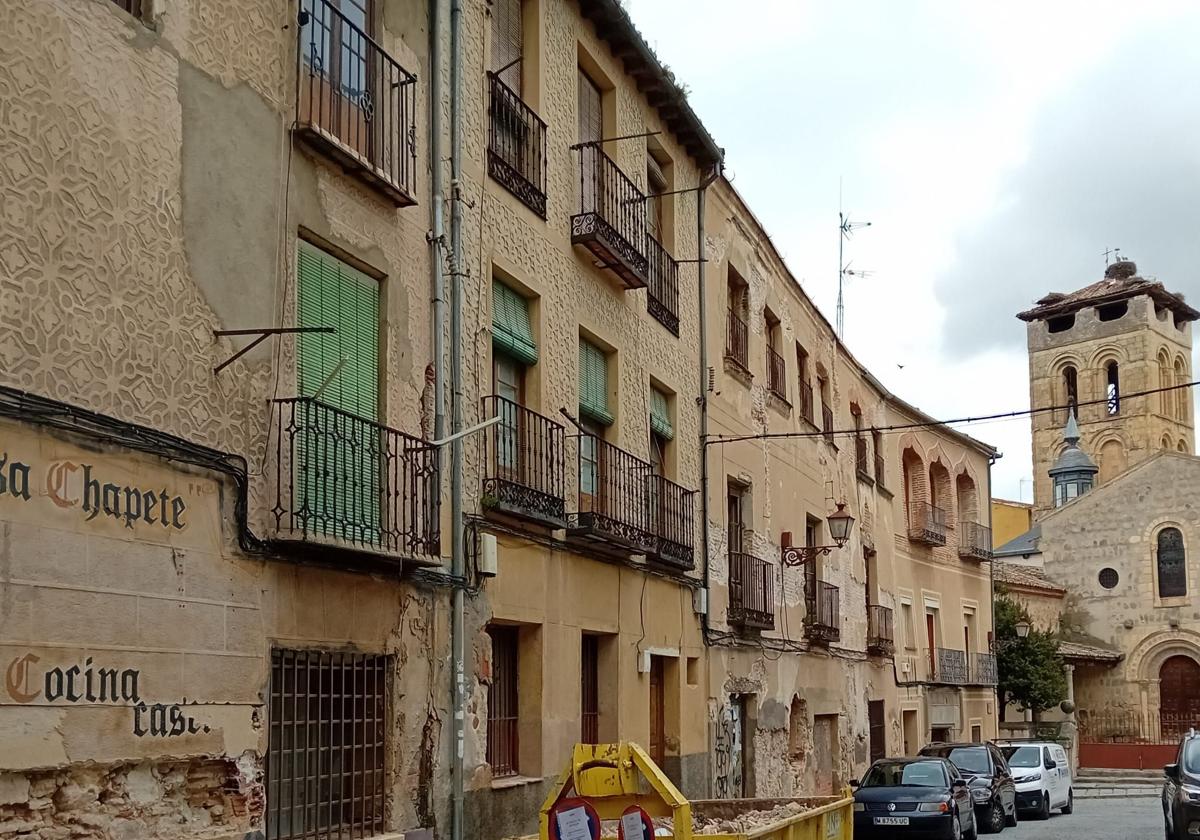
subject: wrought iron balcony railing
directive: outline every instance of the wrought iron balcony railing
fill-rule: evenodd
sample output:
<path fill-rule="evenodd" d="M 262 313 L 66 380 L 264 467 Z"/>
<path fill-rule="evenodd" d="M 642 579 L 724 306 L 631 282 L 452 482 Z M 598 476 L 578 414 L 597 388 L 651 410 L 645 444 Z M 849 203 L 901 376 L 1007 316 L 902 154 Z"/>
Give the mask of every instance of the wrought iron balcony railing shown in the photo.
<path fill-rule="evenodd" d="M 593 434 L 579 433 L 577 456 L 578 500 L 576 512 L 569 515 L 569 531 L 571 536 L 615 545 L 631 551 L 650 553 L 656 543 L 650 531 L 650 500 L 652 468 L 649 463 Z"/>
<path fill-rule="evenodd" d="M 834 442 L 834 420 L 832 408 L 823 404 L 822 407 L 822 429 L 826 441 L 832 445 Z"/>
<path fill-rule="evenodd" d="M 868 613 L 867 652 L 885 656 L 893 654 L 895 649 L 893 612 L 891 608 L 878 605 L 868 605 Z"/>
<path fill-rule="evenodd" d="M 809 641 L 822 644 L 838 641 L 840 637 L 840 596 L 838 587 L 818 579 L 805 579 L 805 595 L 806 613 L 803 620 L 804 634 Z"/>
<path fill-rule="evenodd" d="M 746 323 L 733 308 L 729 308 L 727 319 L 727 335 L 725 357 L 738 365 L 745 371 L 749 372 L 748 333 L 748 328 Z"/>
<path fill-rule="evenodd" d="M 752 555 L 743 553 L 730 553 L 728 557 L 729 567 L 729 595 L 728 620 L 730 624 L 756 629 L 773 629 L 775 616 L 775 577 L 773 564 Z"/>
<path fill-rule="evenodd" d="M 299 397 L 275 400 L 276 444 L 274 454 L 274 503 L 272 509 L 277 540 L 312 543 L 428 563 L 440 563 L 440 476 L 437 450 L 417 438 L 311 399 Z"/>
<path fill-rule="evenodd" d="M 488 174 L 542 218 L 546 219 L 547 125 L 524 101 L 493 72 L 488 72 L 488 79 L 490 95 L 488 141 Z"/>
<path fill-rule="evenodd" d="M 998 676 L 996 655 L 991 653 L 972 653 L 971 658 L 971 664 L 969 682 L 973 685 L 979 685 L 992 686 L 997 684 Z"/>
<path fill-rule="evenodd" d="M 800 414 L 806 421 L 815 426 L 813 389 L 811 383 L 804 381 L 799 381 L 800 407 Z"/>
<path fill-rule="evenodd" d="M 909 537 L 912 541 L 934 546 L 944 546 L 946 542 L 946 516 L 944 510 L 928 503 L 917 502 L 910 505 Z"/>
<path fill-rule="evenodd" d="M 991 529 L 978 523 L 972 522 L 960 522 L 958 527 L 959 533 L 959 556 L 966 559 L 991 560 L 993 556 Z"/>
<path fill-rule="evenodd" d="M 416 100 L 416 77 L 402 67 L 358 25 L 329 0 L 300 0 L 298 36 L 297 130 L 312 144 L 385 194 L 399 207 L 415 204 L 416 139 L 415 134 Z"/>
<path fill-rule="evenodd" d="M 944 648 L 936 648 L 936 663 L 930 676 L 930 682 L 951 685 L 968 685 L 969 673 L 967 655 L 964 651 Z"/>
<path fill-rule="evenodd" d="M 662 476 L 653 474 L 648 476 L 649 531 L 652 538 L 652 558 L 684 570 L 691 570 L 694 566 L 695 527 L 693 514 L 695 491 L 690 491 Z"/>
<path fill-rule="evenodd" d="M 679 264 L 653 236 L 646 236 L 648 262 L 647 285 L 647 311 L 674 335 L 679 336 Z"/>
<path fill-rule="evenodd" d="M 870 479 L 870 459 L 868 443 L 865 437 L 860 435 L 855 437 L 855 455 L 856 471 L 861 475 Z"/>
<path fill-rule="evenodd" d="M 774 348 L 767 346 L 767 354 L 768 388 L 771 393 L 787 403 L 786 374 L 786 366 L 783 358 Z"/>
<path fill-rule="evenodd" d="M 567 521 L 564 488 L 565 435 L 563 426 L 511 400 L 495 395 L 483 398 L 484 418 L 500 417 L 500 421 L 484 431 L 485 458 L 482 491 L 482 506 L 486 512 L 517 516 L 554 527 L 563 527 Z"/>
<path fill-rule="evenodd" d="M 630 289 L 646 286 L 648 271 L 645 194 L 620 169 L 597 144 L 589 143 L 579 147 L 580 165 L 580 211 L 571 218 L 571 241 L 589 249 L 605 267 L 614 271 Z"/>

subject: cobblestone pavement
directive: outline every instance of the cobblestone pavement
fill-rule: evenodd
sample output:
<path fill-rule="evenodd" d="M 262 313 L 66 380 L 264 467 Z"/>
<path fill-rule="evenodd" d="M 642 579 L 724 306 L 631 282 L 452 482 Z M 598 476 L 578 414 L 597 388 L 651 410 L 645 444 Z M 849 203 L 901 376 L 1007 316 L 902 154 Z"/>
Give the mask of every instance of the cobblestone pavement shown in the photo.
<path fill-rule="evenodd" d="M 1076 799 L 1073 815 L 1063 816 L 1055 812 L 1048 821 L 1024 820 L 1015 828 L 1007 829 L 999 836 L 999 840 L 1158 840 L 1164 836 L 1161 806 L 1157 798 L 1128 798 L 1124 799 Z"/>

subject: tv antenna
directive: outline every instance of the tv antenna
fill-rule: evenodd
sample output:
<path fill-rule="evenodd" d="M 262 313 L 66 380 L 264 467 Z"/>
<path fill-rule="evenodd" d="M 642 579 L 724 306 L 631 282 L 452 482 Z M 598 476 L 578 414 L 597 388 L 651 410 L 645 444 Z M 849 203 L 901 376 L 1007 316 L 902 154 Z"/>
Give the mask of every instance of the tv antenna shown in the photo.
<path fill-rule="evenodd" d="M 1108 248 L 1103 252 L 1106 262 L 1107 267 L 1110 263 L 1110 257 L 1114 257 L 1118 262 L 1122 259 L 1120 252 L 1121 248 L 1118 247 L 1114 248 Z"/>
<path fill-rule="evenodd" d="M 845 279 L 850 276 L 866 277 L 873 273 L 863 270 L 853 270 L 844 261 L 844 244 L 852 236 L 854 231 L 861 228 L 870 226 L 871 222 L 856 222 L 849 219 L 839 208 L 839 266 L 838 291 L 836 313 L 836 329 L 839 340 L 844 338 L 844 295 L 843 288 Z"/>

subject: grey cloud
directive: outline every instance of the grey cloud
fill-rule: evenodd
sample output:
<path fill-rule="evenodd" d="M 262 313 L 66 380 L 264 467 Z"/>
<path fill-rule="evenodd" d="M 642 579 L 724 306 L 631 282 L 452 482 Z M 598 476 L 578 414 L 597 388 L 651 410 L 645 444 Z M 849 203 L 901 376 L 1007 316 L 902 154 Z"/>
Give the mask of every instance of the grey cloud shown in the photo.
<path fill-rule="evenodd" d="M 1102 278 L 1105 247 L 1116 246 L 1137 262 L 1142 276 L 1154 276 L 1194 301 L 1200 300 L 1200 61 L 1194 47 L 1199 27 L 1193 17 L 1187 26 L 1175 26 L 1172 32 L 1143 33 L 1126 41 L 1115 55 L 1041 112 L 1032 132 L 1028 159 L 1004 184 L 1000 210 L 967 229 L 956 240 L 956 264 L 936 280 L 936 292 L 947 313 L 944 341 L 946 352 L 960 356 L 996 347 L 1024 347 L 1024 328 L 1013 316 L 1049 290 L 1070 291 Z"/>

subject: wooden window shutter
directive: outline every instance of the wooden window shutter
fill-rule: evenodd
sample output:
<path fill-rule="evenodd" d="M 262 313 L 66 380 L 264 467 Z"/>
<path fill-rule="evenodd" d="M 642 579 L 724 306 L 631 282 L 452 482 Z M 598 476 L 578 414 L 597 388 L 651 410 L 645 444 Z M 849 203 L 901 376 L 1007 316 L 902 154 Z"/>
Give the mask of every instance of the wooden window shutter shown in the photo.
<path fill-rule="evenodd" d="M 673 438 L 673 428 L 670 415 L 669 402 L 667 395 L 656 388 L 651 388 L 650 425 L 653 432 L 662 437 L 669 440 Z"/>
<path fill-rule="evenodd" d="M 608 386 L 607 357 L 602 349 L 582 339 L 579 344 L 580 379 L 579 406 L 581 415 L 606 425 L 611 424 L 614 419 L 608 408 Z"/>
<path fill-rule="evenodd" d="M 578 79 L 579 142 L 583 143 L 599 141 L 603 139 L 602 128 L 602 95 L 600 89 L 583 70 L 578 68 Z"/>
<path fill-rule="evenodd" d="M 522 94 L 522 87 L 523 27 L 523 0 L 492 0 L 492 67 L 506 85 L 518 94 Z"/>
<path fill-rule="evenodd" d="M 533 338 L 527 300 L 507 286 L 497 281 L 493 281 L 492 341 L 495 349 L 526 365 L 534 365 L 538 359 L 538 348 Z"/>

